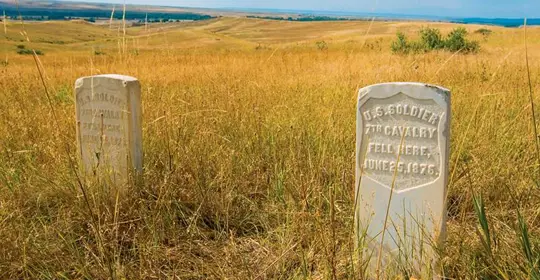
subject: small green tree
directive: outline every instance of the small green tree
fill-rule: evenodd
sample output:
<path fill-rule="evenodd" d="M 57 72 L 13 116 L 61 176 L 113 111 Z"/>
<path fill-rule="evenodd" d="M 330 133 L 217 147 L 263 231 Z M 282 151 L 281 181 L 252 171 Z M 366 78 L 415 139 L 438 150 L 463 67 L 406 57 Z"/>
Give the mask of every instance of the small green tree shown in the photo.
<path fill-rule="evenodd" d="M 465 36 L 467 35 L 467 31 L 464 27 L 460 27 L 453 30 L 449 33 L 447 38 L 445 41 L 445 49 L 453 52 L 460 51 L 467 53 L 474 53 L 479 50 L 479 46 L 478 42 L 474 41 L 470 41 L 466 40 Z"/>
<path fill-rule="evenodd" d="M 391 47 L 391 49 L 393 53 L 402 54 L 406 54 L 410 51 L 410 47 L 407 41 L 406 37 L 403 33 L 398 31 L 396 35 L 397 35 L 397 40 L 392 42 Z"/>
<path fill-rule="evenodd" d="M 427 28 L 422 28 L 420 31 L 421 41 L 424 46 L 426 50 L 435 50 L 444 48 L 444 42 L 442 38 L 442 36 L 439 29 L 426 27 Z"/>

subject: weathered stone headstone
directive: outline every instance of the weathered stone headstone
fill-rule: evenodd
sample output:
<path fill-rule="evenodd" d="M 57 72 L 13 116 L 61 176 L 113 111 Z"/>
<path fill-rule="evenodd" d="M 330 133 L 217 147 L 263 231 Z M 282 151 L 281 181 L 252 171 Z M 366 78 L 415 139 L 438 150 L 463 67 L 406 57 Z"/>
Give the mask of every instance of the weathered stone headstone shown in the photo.
<path fill-rule="evenodd" d="M 78 79 L 75 84 L 77 132 L 79 152 L 84 169 L 87 175 L 94 175 L 105 176 L 115 184 L 126 184 L 131 174 L 139 175 L 142 169 L 142 139 L 141 116 L 141 98 L 140 85 L 137 79 L 132 77 L 119 75 L 98 75 Z"/>
<path fill-rule="evenodd" d="M 369 259 L 371 270 L 376 269 L 382 270 L 390 267 L 392 263 L 421 270 L 435 261 L 433 246 L 439 242 L 444 235 L 446 218 L 445 199 L 448 172 L 450 109 L 450 92 L 446 89 L 435 86 L 417 83 L 387 83 L 369 86 L 359 90 L 357 112 L 356 178 L 356 203 L 355 216 L 357 239 L 365 258 Z"/>

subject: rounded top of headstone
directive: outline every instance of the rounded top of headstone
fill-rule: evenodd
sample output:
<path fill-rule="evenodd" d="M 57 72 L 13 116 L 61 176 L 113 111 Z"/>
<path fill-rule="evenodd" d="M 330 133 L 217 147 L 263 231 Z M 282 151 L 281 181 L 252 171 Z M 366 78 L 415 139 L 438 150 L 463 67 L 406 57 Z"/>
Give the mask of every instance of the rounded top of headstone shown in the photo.
<path fill-rule="evenodd" d="M 371 92 L 376 93 L 380 97 L 391 96 L 400 92 L 408 93 L 420 98 L 425 97 L 432 96 L 433 92 L 437 93 L 443 100 L 449 100 L 450 94 L 450 90 L 446 88 L 440 86 L 416 82 L 390 82 L 386 83 L 382 83 L 370 85 L 360 89 L 359 91 L 358 98 L 360 99 L 367 95 Z"/>
<path fill-rule="evenodd" d="M 383 83 L 375 84 L 361 88 L 364 89 L 369 89 L 381 87 L 400 87 L 404 86 L 419 87 L 433 88 L 434 90 L 438 90 L 448 92 L 450 92 L 450 90 L 446 88 L 440 86 L 429 84 L 417 82 L 386 82 L 388 83 Z"/>
<path fill-rule="evenodd" d="M 87 76 L 77 79 L 75 83 L 75 87 L 78 88 L 87 87 L 91 85 L 96 86 L 100 85 L 104 83 L 120 83 L 126 86 L 133 83 L 138 83 L 138 80 L 134 77 L 124 75 L 116 74 L 103 74 L 101 75 Z"/>
<path fill-rule="evenodd" d="M 98 75 L 82 77 L 79 79 L 96 78 L 105 78 L 116 79 L 130 82 L 131 81 L 137 81 L 137 78 L 131 76 L 116 74 L 101 74 L 103 75 Z"/>

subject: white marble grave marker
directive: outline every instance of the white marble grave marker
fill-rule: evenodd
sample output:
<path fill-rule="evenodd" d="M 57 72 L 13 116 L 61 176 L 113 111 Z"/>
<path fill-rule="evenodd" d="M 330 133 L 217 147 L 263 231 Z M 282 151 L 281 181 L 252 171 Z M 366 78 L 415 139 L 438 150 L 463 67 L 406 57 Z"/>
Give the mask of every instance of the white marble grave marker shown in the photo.
<path fill-rule="evenodd" d="M 83 77 L 78 79 L 75 84 L 77 132 L 79 152 L 84 169 L 87 175 L 95 174 L 101 176 L 106 176 L 113 182 L 120 184 L 127 183 L 131 171 L 140 174 L 142 167 L 142 140 L 141 117 L 141 98 L 140 85 L 137 79 L 132 77 L 119 75 L 96 75 L 98 76 Z"/>
<path fill-rule="evenodd" d="M 372 268 L 376 267 L 382 270 L 394 263 L 419 268 L 435 261 L 432 247 L 444 236 L 446 215 L 445 198 L 448 175 L 450 108 L 450 91 L 440 87 L 418 83 L 387 83 L 369 86 L 359 90 L 357 112 L 356 177 L 356 206 L 355 217 L 357 242 L 369 260 Z M 401 153 L 398 161 L 398 152 L 401 146 Z M 378 252 L 382 252 L 380 260 Z"/>

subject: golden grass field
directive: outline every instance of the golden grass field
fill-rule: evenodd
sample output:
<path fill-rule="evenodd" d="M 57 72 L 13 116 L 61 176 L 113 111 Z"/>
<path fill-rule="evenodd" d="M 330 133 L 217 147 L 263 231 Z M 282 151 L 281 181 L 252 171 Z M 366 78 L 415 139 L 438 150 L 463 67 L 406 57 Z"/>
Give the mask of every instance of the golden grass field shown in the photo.
<path fill-rule="evenodd" d="M 361 279 L 362 262 L 354 250 L 353 222 L 356 100 L 359 88 L 375 83 L 397 81 L 429 82 L 452 90 L 451 146 L 447 241 L 440 249 L 442 271 L 447 279 L 539 279 L 540 240 L 540 177 L 526 63 L 524 28 L 491 27 L 489 38 L 473 33 L 482 26 L 466 25 L 470 38 L 480 41 L 481 51 L 477 54 L 455 54 L 444 51 L 401 56 L 392 54 L 389 47 L 398 30 L 414 38 L 422 26 L 438 27 L 445 34 L 458 25 L 446 23 L 408 22 L 291 22 L 238 18 L 221 18 L 197 23 L 159 24 L 127 28 L 125 36 L 118 22 L 112 27 L 75 22 L 7 23 L 0 37 L 0 279 Z M 107 73 L 131 75 L 141 80 L 143 97 L 144 185 L 132 188 L 116 204 L 107 186 L 79 183 L 70 159 L 76 160 L 75 114 L 73 86 L 77 77 Z M 527 28 L 528 56 L 534 104 L 540 103 L 540 28 Z M 16 54 L 18 44 L 45 52 L 39 57 L 45 88 L 33 56 Z M 482 228 L 472 200 L 482 195 L 489 232 Z M 404 266 L 401 280 L 416 275 Z M 317 42 L 325 41 L 328 49 L 318 49 Z M 518 209 L 525 221 L 518 224 Z"/>

